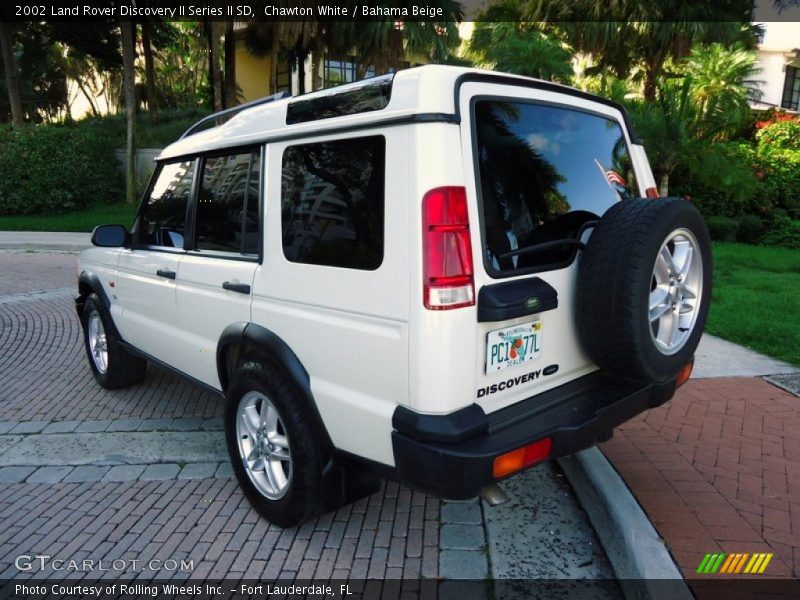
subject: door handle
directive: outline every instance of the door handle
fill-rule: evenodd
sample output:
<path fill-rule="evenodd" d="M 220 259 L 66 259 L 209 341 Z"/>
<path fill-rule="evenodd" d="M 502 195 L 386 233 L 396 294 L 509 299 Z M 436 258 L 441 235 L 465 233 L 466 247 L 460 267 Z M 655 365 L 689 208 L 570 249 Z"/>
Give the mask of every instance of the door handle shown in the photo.
<path fill-rule="evenodd" d="M 176 278 L 176 272 L 170 270 L 164 269 L 157 269 L 156 274 L 160 277 L 166 278 L 168 279 L 175 280 Z"/>
<path fill-rule="evenodd" d="M 222 284 L 222 288 L 226 290 L 244 294 L 250 294 L 251 286 L 247 284 L 233 283 L 227 281 Z"/>

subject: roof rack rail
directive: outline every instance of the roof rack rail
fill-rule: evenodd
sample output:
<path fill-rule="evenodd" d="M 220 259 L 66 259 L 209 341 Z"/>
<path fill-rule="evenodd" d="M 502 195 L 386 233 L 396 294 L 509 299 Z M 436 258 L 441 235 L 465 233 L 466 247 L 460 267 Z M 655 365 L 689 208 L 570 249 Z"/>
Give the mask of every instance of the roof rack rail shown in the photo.
<path fill-rule="evenodd" d="M 181 135 L 180 140 L 197 132 L 197 129 L 211 121 L 219 119 L 223 117 L 231 117 L 243 110 L 292 96 L 284 90 L 272 95 L 254 100 L 237 106 L 214 113 L 201 119 L 194 124 Z"/>

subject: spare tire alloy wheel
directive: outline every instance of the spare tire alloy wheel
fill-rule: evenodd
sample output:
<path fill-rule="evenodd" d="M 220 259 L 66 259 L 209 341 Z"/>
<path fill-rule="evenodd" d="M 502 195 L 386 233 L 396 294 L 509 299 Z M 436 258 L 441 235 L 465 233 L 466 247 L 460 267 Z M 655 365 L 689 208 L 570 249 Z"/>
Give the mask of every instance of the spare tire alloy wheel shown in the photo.
<path fill-rule="evenodd" d="M 582 347 L 600 369 L 621 378 L 646 382 L 669 382 L 692 359 L 706 323 L 711 293 L 711 246 L 708 231 L 698 210 L 685 200 L 678 198 L 624 200 L 610 207 L 596 224 L 581 256 L 576 291 L 576 319 Z"/>
<path fill-rule="evenodd" d="M 652 288 L 650 293 L 649 314 L 652 338 L 657 349 L 665 355 L 673 355 L 681 349 L 689 338 L 696 323 L 703 292 L 703 263 L 697 240 L 689 229 L 681 228 L 671 232 L 662 245 L 655 262 L 652 279 Z"/>
<path fill-rule="evenodd" d="M 262 495 L 271 500 L 281 499 L 286 493 L 292 480 L 292 459 L 288 435 L 276 408 L 266 395 L 257 391 L 252 391 L 245 394 L 240 401 L 237 411 L 237 434 L 239 450 L 243 466 L 251 482 Z"/>

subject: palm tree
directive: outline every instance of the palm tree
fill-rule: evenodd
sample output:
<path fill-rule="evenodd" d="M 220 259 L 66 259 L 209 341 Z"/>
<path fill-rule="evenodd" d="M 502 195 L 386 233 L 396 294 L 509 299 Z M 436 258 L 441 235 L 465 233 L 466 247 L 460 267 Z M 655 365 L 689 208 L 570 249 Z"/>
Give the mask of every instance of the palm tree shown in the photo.
<path fill-rule="evenodd" d="M 287 58 L 293 63 L 305 60 L 309 53 L 321 54 L 325 47 L 330 24 L 313 17 L 308 19 L 288 20 L 280 20 L 251 23 L 244 31 L 244 42 L 249 52 L 257 56 L 270 56 L 271 63 L 269 93 L 276 93 L 278 82 L 278 61 L 282 58 Z M 309 7 L 317 4 L 308 0 L 297 1 L 277 0 L 271 4 L 280 7 Z M 303 87 L 303 76 L 299 82 Z"/>
<path fill-rule="evenodd" d="M 21 126 L 24 122 L 24 115 L 22 107 L 18 75 L 17 66 L 14 51 L 13 31 L 10 24 L 5 22 L 0 22 L 0 49 L 2 50 L 3 64 L 11 109 L 12 123 L 16 126 Z"/>
<path fill-rule="evenodd" d="M 694 44 L 718 42 L 731 43 L 738 41 L 752 46 L 755 42 L 749 11 L 737 12 L 709 0 L 673 0 L 656 3 L 646 0 L 620 0 L 610 3 L 604 0 L 576 0 L 566 3 L 555 0 L 540 0 L 531 4 L 527 11 L 526 19 L 545 23 L 540 26 L 563 37 L 577 51 L 591 53 L 599 58 L 601 65 L 611 67 L 619 78 L 626 78 L 637 64 L 642 66 L 644 99 L 651 102 L 656 99 L 658 81 L 668 60 L 678 61 L 688 55 Z"/>
<path fill-rule="evenodd" d="M 124 100 L 126 115 L 127 130 L 126 135 L 126 155 L 127 159 L 126 178 L 126 201 L 132 204 L 136 202 L 136 193 L 135 134 L 136 101 L 135 80 L 135 24 L 131 22 L 121 22 L 123 71 L 123 78 Z"/>
<path fill-rule="evenodd" d="M 433 62 L 445 62 L 460 42 L 457 24 L 464 18 L 461 4 L 454 0 L 431 0 L 425 4 L 430 8 L 440 10 L 442 16 L 435 20 L 401 21 L 389 17 L 363 21 L 335 21 L 331 23 L 327 38 L 328 50 L 346 55 L 355 52 L 359 70 L 358 77 L 361 78 L 368 67 L 372 66 L 377 74 L 398 68 L 410 57 L 418 57 Z M 357 3 L 351 2 L 350 11 L 355 10 Z"/>
<path fill-rule="evenodd" d="M 476 23 L 472 36 L 467 46 L 468 52 L 479 65 L 501 71 L 543 79 L 568 82 L 572 74 L 571 55 L 558 40 L 554 39 L 522 22 L 490 22 L 482 21 Z"/>
<path fill-rule="evenodd" d="M 225 108 L 231 108 L 237 104 L 236 64 L 236 44 L 234 26 L 233 21 L 226 21 L 225 26 L 224 49 L 224 100 Z"/>
<path fill-rule="evenodd" d="M 749 102 L 758 99 L 761 95 L 753 78 L 759 71 L 756 53 L 737 45 L 729 49 L 720 44 L 712 44 L 708 46 L 695 46 L 686 62 L 687 75 L 692 79 L 691 92 L 692 98 L 699 111 L 700 122 L 713 128 L 708 133 L 719 138 L 738 127 L 750 114 Z"/>
<path fill-rule="evenodd" d="M 706 110 L 695 101 L 697 90 L 690 74 L 681 79 L 669 79 L 658 85 L 656 102 L 637 101 L 630 103 L 628 108 L 639 134 L 644 141 L 654 173 L 659 184 L 659 193 L 663 196 L 669 195 L 670 178 L 678 169 L 690 171 L 695 179 L 704 183 L 708 188 L 721 190 L 734 197 L 748 197 L 756 183 L 752 171 L 740 154 L 729 152 L 728 147 L 720 143 L 730 129 L 730 116 L 716 110 Z"/>

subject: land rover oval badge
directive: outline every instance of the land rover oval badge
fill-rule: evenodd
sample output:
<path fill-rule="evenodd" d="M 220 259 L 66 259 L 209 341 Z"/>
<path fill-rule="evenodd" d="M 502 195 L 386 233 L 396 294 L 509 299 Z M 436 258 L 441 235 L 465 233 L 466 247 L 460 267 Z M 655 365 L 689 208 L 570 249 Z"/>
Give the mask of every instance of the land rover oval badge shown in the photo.
<path fill-rule="evenodd" d="M 525 300 L 524 305 L 526 309 L 535 309 L 539 307 L 541 303 L 539 298 L 535 296 L 531 296 Z"/>

